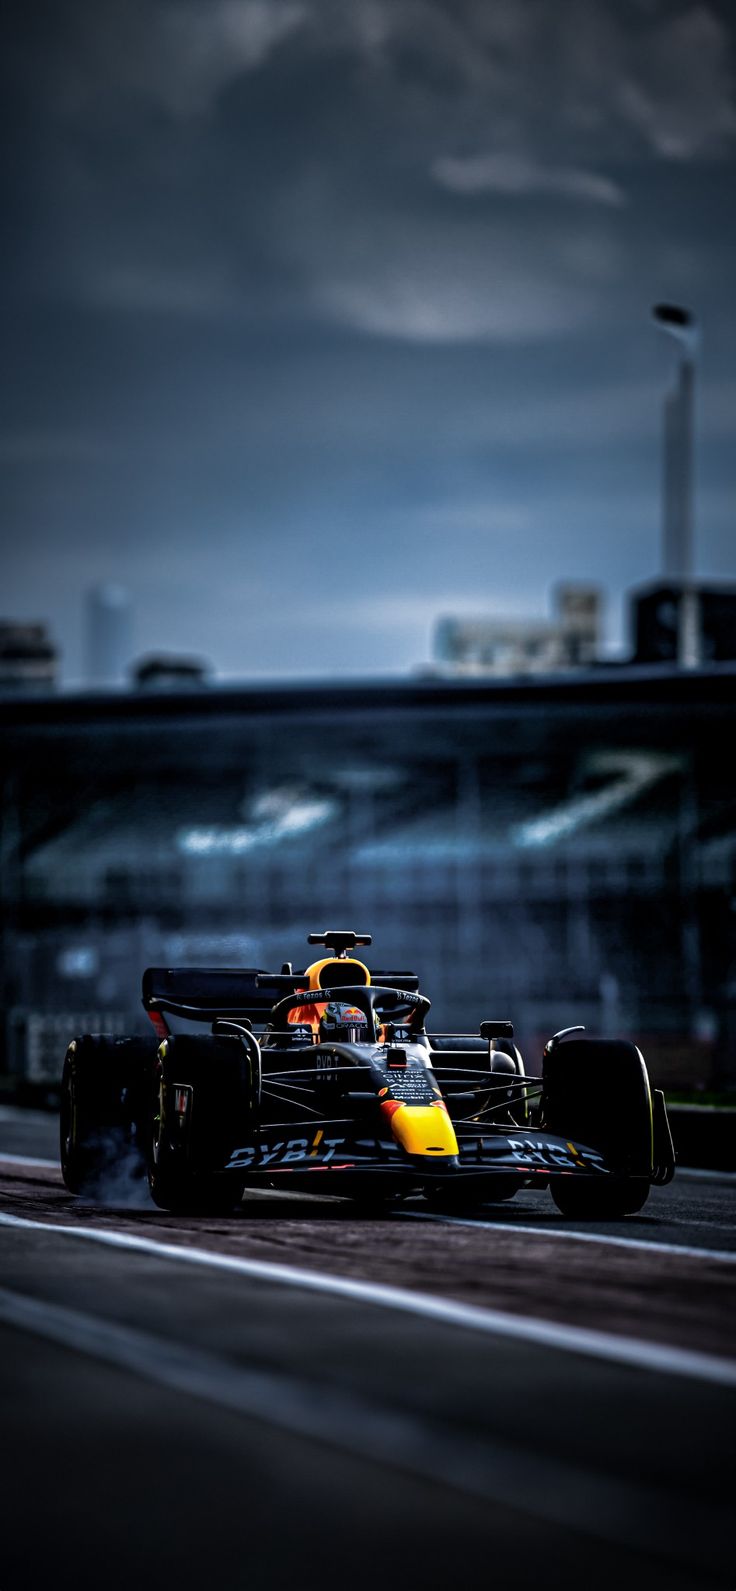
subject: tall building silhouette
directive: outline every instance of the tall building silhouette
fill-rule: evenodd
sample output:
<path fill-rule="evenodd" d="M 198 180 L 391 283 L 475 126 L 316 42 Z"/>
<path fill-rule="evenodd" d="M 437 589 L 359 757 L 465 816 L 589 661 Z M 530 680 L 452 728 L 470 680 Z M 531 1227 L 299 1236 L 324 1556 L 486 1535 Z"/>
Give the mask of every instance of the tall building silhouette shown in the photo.
<path fill-rule="evenodd" d="M 85 609 L 86 681 L 92 687 L 110 687 L 125 684 L 125 671 L 132 655 L 132 613 L 130 595 L 124 587 L 112 582 L 104 582 L 90 589 L 86 594 Z"/>

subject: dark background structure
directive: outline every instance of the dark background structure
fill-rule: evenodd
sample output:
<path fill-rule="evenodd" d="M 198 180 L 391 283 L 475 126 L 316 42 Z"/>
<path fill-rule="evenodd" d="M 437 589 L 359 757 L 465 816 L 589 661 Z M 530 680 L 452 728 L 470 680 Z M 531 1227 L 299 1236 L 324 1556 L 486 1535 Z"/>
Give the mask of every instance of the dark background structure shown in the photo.
<path fill-rule="evenodd" d="M 53 1085 L 69 1034 L 83 1026 L 128 1028 L 146 1023 L 138 1003 L 140 973 L 145 963 L 279 966 L 285 958 L 304 966 L 306 932 L 343 922 L 374 934 L 374 965 L 416 963 L 439 1030 L 467 1030 L 486 1016 L 514 1019 L 532 1070 L 551 1031 L 573 1023 L 628 1034 L 643 1046 L 656 1083 L 675 1089 L 734 1086 L 736 822 L 729 758 L 736 666 L 722 663 L 686 676 L 673 667 L 631 668 L 523 684 L 425 681 L 85 697 L 3 705 L 3 739 L 8 751 L 2 880 L 6 926 L 3 978 L 7 1070 Z"/>

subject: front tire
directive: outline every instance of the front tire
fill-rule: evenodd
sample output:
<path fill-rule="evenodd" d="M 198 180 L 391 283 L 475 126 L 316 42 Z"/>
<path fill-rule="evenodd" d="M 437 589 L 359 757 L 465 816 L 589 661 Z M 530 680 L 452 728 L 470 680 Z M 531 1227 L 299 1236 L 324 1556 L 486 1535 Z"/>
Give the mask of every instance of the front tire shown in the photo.
<path fill-rule="evenodd" d="M 575 1219 L 618 1219 L 640 1212 L 649 1196 L 653 1165 L 653 1127 L 651 1090 L 644 1060 L 636 1045 L 623 1041 L 568 1037 L 548 1045 L 543 1061 L 542 1124 L 549 1132 L 598 1151 L 606 1161 L 607 1171 L 589 1175 L 577 1172 L 550 1176 L 551 1197 L 562 1214 Z"/>
<path fill-rule="evenodd" d="M 568 1177 L 562 1176 L 550 1178 L 550 1189 L 553 1200 L 560 1213 L 569 1218 L 581 1220 L 614 1220 L 637 1214 L 645 1204 L 650 1192 L 650 1183 L 648 1179 L 638 1178 L 604 1180 L 590 1179 L 579 1179 L 575 1175 Z"/>

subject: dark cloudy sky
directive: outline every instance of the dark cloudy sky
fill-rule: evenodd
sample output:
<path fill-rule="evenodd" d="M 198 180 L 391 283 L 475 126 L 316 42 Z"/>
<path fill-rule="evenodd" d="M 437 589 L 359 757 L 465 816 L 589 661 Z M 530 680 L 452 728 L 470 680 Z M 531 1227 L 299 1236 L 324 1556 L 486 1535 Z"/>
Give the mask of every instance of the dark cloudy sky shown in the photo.
<path fill-rule="evenodd" d="M 17 4 L 3 51 L 3 369 L 0 457 L 4 614 L 48 618 L 64 650 L 67 679 L 81 673 L 82 591 L 101 578 L 122 581 L 134 598 L 137 651 L 166 647 L 203 653 L 228 674 L 400 670 L 428 656 L 433 617 L 447 611 L 543 614 L 555 579 L 593 578 L 609 590 L 609 639 L 621 641 L 621 592 L 656 573 L 659 557 L 659 431 L 661 399 L 677 350 L 649 321 L 650 304 L 665 297 L 691 305 L 703 328 L 699 390 L 698 571 L 706 577 L 736 577 L 736 103 L 733 14 L 728 4 L 667 0 L 36 0 Z"/>

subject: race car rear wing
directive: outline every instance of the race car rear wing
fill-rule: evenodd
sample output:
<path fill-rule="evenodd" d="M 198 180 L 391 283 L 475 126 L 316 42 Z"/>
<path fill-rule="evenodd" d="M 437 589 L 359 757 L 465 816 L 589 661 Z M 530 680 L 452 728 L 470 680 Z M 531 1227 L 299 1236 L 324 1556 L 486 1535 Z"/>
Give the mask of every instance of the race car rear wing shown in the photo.
<path fill-rule="evenodd" d="M 218 1016 L 265 1022 L 276 1003 L 286 995 L 306 986 L 306 973 L 298 971 L 286 974 L 277 974 L 255 968 L 179 968 L 149 967 L 144 972 L 142 982 L 142 1000 L 144 1008 L 152 1019 L 159 1013 L 167 1013 L 194 1021 L 206 1021 Z M 372 982 L 387 987 L 417 992 L 418 976 L 410 972 L 371 970 Z"/>

